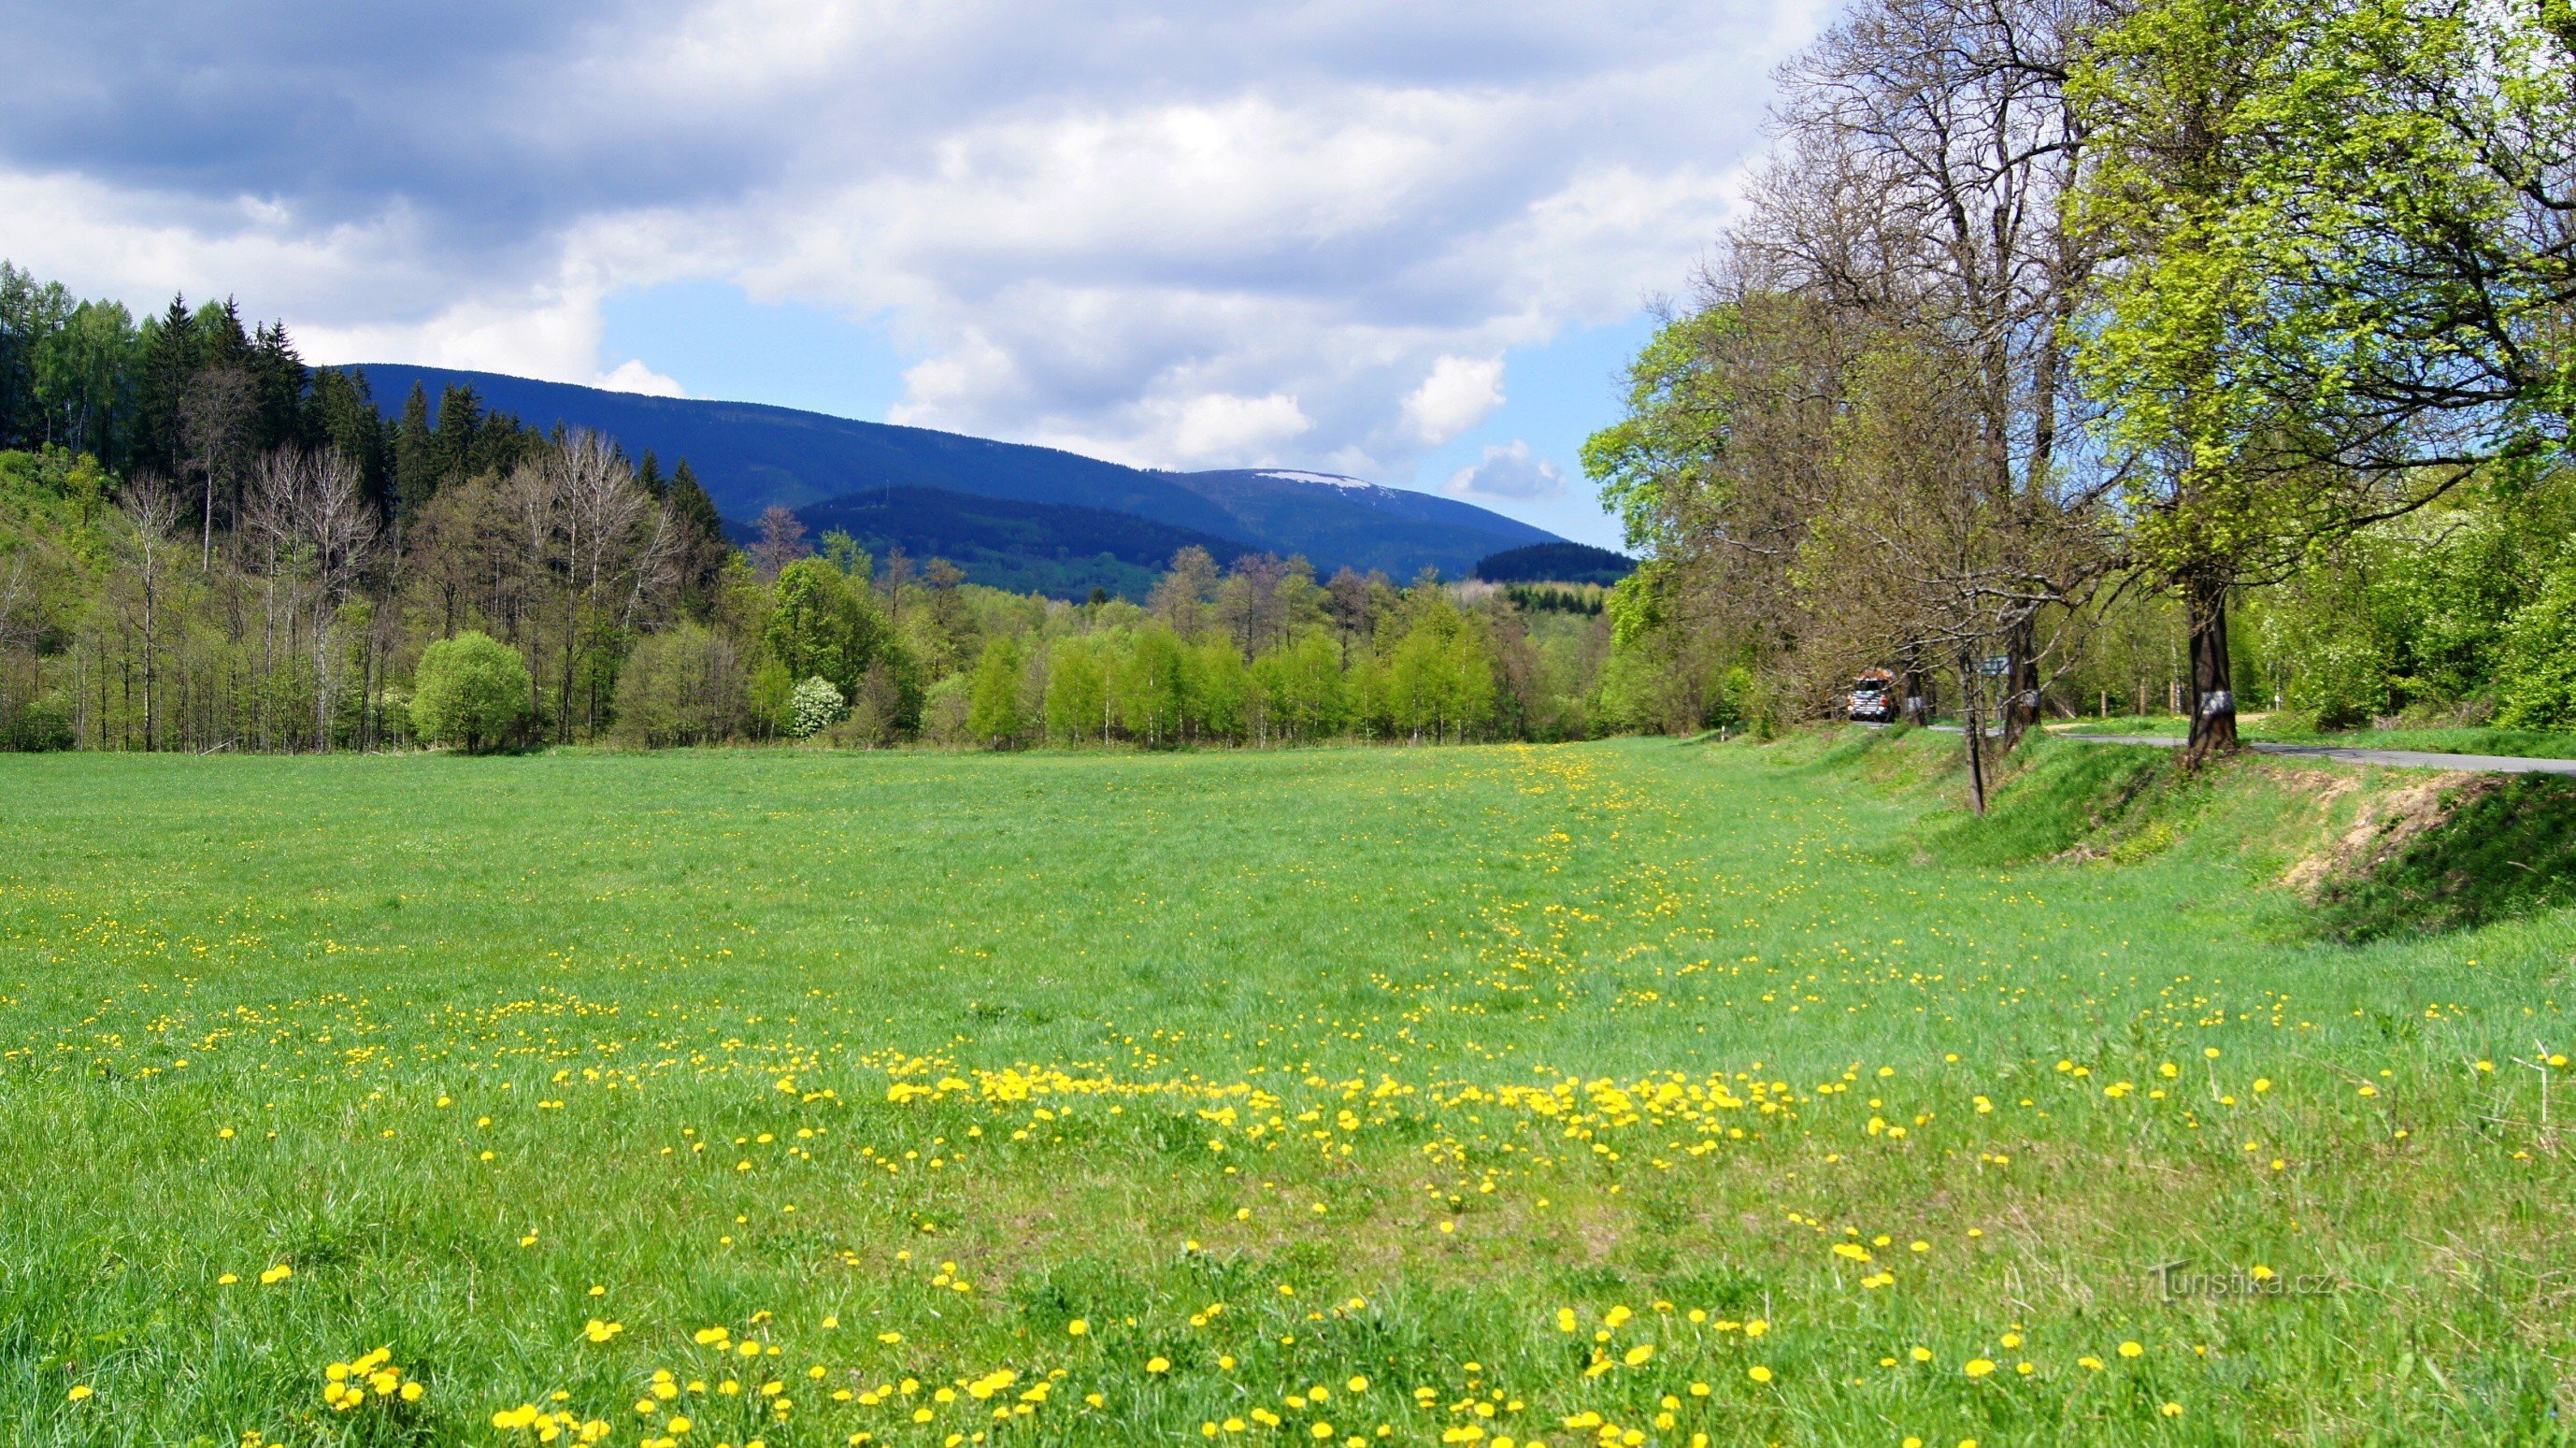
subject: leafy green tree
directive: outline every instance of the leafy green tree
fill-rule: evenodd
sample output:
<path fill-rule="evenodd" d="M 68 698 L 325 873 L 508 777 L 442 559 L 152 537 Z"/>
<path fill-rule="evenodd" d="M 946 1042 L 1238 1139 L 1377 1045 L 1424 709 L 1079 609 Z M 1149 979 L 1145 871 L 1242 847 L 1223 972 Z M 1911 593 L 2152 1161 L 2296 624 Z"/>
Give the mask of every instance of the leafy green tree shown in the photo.
<path fill-rule="evenodd" d="M 1252 665 L 1252 684 L 1259 711 L 1263 743 L 1274 737 L 1285 741 L 1321 739 L 1339 731 L 1345 722 L 1345 682 L 1337 645 L 1327 628 L 1310 627 L 1291 641 L 1260 656 Z"/>
<path fill-rule="evenodd" d="M 2502 705 L 2496 721 L 2507 726 L 2576 731 L 2576 554 L 2565 557 L 2540 596 L 2513 616 L 2506 631 L 2504 655 L 2497 679 Z"/>
<path fill-rule="evenodd" d="M 971 679 L 967 727 L 973 739 L 999 750 L 1016 741 L 1023 728 L 1020 700 L 1023 661 L 1017 639 L 1006 635 L 989 640 L 980 654 Z"/>
<path fill-rule="evenodd" d="M 768 737 L 787 736 L 794 726 L 793 697 L 797 681 L 784 664 L 774 657 L 763 658 L 753 672 L 748 691 L 753 720 L 761 732 Z"/>
<path fill-rule="evenodd" d="M 81 303 L 62 327 L 36 349 L 36 397 L 45 415 L 42 430 L 49 439 L 120 468 L 126 464 L 135 439 L 140 341 L 129 314 L 121 304 L 101 301 Z"/>
<path fill-rule="evenodd" d="M 641 638 L 618 675 L 615 715 L 618 735 L 629 744 L 647 747 L 712 743 L 734 736 L 744 723 L 748 687 L 736 649 L 725 635 L 693 620 L 681 620 L 671 628 Z"/>
<path fill-rule="evenodd" d="M 1046 688 L 1043 703 L 1049 736 L 1075 745 L 1088 738 L 1105 738 L 1108 725 L 1108 678 L 1100 652 L 1089 639 L 1076 635 L 1057 639 L 1049 646 Z"/>
<path fill-rule="evenodd" d="M 1121 726 L 1130 737 L 1155 748 L 1179 743 L 1187 697 L 1186 648 L 1170 628 L 1156 621 L 1137 631 L 1117 668 L 1116 701 Z"/>
<path fill-rule="evenodd" d="M 818 676 L 831 681 L 847 697 L 854 695 L 865 669 L 887 647 L 886 629 L 871 600 L 831 559 L 810 555 L 785 565 L 772 588 L 772 606 L 761 635 L 768 650 L 797 679 Z"/>
<path fill-rule="evenodd" d="M 2576 202 L 2563 159 L 2576 144 L 2576 53 L 2509 11 L 2429 0 L 2149 0 L 2097 34 L 2071 77 L 2097 163 L 2077 202 L 2086 226 L 2121 262 L 2106 272 L 2077 357 L 2096 399 L 2110 409 L 2109 440 L 2131 460 L 2126 507 L 2136 560 L 2182 595 L 2191 663 L 2192 758 L 2235 742 L 2227 611 L 2240 581 L 2281 576 L 2312 548 L 2429 505 L 2491 462 L 2532 456 L 2551 433 L 2563 445 L 2576 349 L 2564 344 L 2566 307 L 2576 303 L 2576 252 L 2564 238 L 2563 216 Z"/>
<path fill-rule="evenodd" d="M 415 735 L 429 743 L 461 746 L 470 754 L 507 740 L 528 717 L 533 688 L 525 657 L 516 649 L 476 630 L 430 644 L 417 666 L 410 710 Z"/>
<path fill-rule="evenodd" d="M 1218 635 L 1186 650 L 1184 661 L 1184 726 L 1187 733 L 1201 739 L 1231 741 L 1242 736 L 1251 699 L 1251 680 L 1242 656 L 1230 638 Z"/>

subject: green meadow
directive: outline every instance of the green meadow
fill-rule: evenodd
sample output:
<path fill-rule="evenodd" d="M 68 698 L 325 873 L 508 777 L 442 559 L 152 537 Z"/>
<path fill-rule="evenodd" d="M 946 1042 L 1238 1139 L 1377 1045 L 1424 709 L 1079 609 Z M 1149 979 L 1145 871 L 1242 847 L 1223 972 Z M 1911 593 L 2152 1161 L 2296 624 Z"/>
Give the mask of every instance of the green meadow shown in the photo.
<path fill-rule="evenodd" d="M 791 750 L 322 758 L 0 756 L 0 1438 L 14 1444 L 969 1445 L 1179 1442 L 1581 1444 L 2540 1443 L 2570 1437 L 2576 1190 L 2565 1149 L 2576 914 L 2503 909 L 2478 928 L 2343 944 L 2283 879 L 2403 780 L 2362 770 L 2238 761 L 2107 828 L 2090 802 L 2161 777 L 2162 752 L 2047 743 L 1989 821 L 1958 817 L 1947 742 L 1884 735 L 1874 741 L 1000 756 Z"/>

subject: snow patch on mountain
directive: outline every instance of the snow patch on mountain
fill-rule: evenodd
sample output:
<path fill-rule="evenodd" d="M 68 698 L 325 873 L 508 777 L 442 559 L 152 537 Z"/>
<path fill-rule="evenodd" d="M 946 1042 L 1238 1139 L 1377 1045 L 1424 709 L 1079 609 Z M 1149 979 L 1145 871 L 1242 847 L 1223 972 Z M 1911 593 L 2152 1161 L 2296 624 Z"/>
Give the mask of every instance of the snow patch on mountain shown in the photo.
<path fill-rule="evenodd" d="M 1333 475 L 1291 470 L 1261 470 L 1256 476 L 1280 480 L 1328 485 L 1349 490 L 1372 491 L 1379 485 L 1342 475 Z"/>

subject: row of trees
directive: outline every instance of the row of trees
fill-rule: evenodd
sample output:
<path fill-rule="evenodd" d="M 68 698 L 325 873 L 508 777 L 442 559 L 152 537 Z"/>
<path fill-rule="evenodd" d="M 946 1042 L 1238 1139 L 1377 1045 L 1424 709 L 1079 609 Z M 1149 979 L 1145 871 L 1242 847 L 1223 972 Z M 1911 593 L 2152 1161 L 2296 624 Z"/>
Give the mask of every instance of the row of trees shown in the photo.
<path fill-rule="evenodd" d="M 2352 643 L 2331 612 L 2380 563 L 2416 562 L 2454 538 L 2533 537 L 2532 519 L 2563 518 L 2569 418 L 2576 389 L 2576 33 L 2564 9 L 2419 0 L 1866 0 L 1781 73 L 1780 146 L 1696 288 L 1633 366 L 1630 414 L 1588 444 L 1585 463 L 1651 560 L 1612 600 L 1622 649 L 1657 649 L 1683 674 L 1735 678 L 1710 704 L 1778 715 L 1822 708 L 1857 667 L 1889 665 L 1913 707 L 1961 714 L 1980 808 L 1987 726 L 2011 743 L 2051 705 L 2105 703 L 2173 638 L 2193 758 L 2233 745 L 2241 677 L 2238 621 L 2257 596 L 2272 691 L 2343 717 Z M 2497 667 L 2530 654 L 2541 628 L 2511 620 L 2560 585 L 2537 582 L 2524 598 L 2489 598 Z M 2379 639 L 2376 703 L 2420 702 L 2429 681 Z M 2496 703 L 2502 673 L 2442 683 Z"/>
<path fill-rule="evenodd" d="M 133 328 L 119 311 L 0 268 L 0 432 L 15 446 L 0 450 L 0 746 L 34 748 L 322 751 L 446 741 L 471 748 L 602 739 L 647 746 L 806 738 L 866 747 L 920 739 L 955 745 L 1289 743 L 1334 738 L 1421 741 L 1566 737 L 1664 723 L 1671 715 L 1662 673 L 1612 656 L 1602 590 L 1316 575 L 1304 560 L 1182 552 L 1144 604 L 1098 597 L 1079 603 L 976 587 L 945 560 L 872 559 L 843 534 L 809 542 L 794 515 L 775 511 L 737 551 L 684 460 L 669 472 L 594 435 L 537 432 L 458 387 L 381 417 L 361 375 L 304 368 L 281 325 L 244 333 L 230 304 L 170 312 Z M 105 378 L 94 409 L 71 386 L 83 358 Z"/>
<path fill-rule="evenodd" d="M 821 552 L 794 558 L 766 581 L 746 556 L 732 570 L 722 608 L 644 640 L 626 665 L 617 701 L 617 734 L 640 745 L 689 744 L 750 737 L 815 737 L 868 748 L 916 737 L 951 746 L 1280 744 L 1347 738 L 1433 742 L 1580 735 L 1595 727 L 1607 628 L 1583 615 L 1525 613 L 1493 585 L 1450 586 L 1429 575 L 1407 587 L 1345 571 L 1321 585 L 1303 560 L 1247 555 L 1222 572 L 1204 550 L 1183 549 L 1144 605 L 1103 597 L 1080 603 L 971 586 L 937 560 L 917 574 L 900 554 L 878 566 L 840 535 L 826 534 Z"/>

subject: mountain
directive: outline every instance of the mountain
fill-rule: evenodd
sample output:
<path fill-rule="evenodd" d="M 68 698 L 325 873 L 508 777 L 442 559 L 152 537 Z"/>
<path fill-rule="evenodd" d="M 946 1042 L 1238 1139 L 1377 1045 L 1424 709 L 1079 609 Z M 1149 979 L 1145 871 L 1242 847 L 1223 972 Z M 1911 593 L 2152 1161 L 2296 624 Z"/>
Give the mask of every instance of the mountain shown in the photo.
<path fill-rule="evenodd" d="M 1173 555 L 1195 545 L 1224 560 L 1255 550 L 1232 539 L 1103 509 L 992 498 L 942 489 L 892 485 L 795 509 L 813 539 L 835 528 L 848 533 L 879 560 L 898 547 L 917 562 L 939 556 L 958 564 L 971 581 L 1011 591 L 1081 599 L 1096 589 L 1141 603 Z M 737 542 L 749 543 L 756 531 L 751 524 L 730 524 Z"/>
<path fill-rule="evenodd" d="M 1324 574 L 1344 565 L 1406 578 L 1428 566 L 1461 578 L 1486 554 L 1559 539 L 1550 533 L 1468 504 L 1331 475 L 1280 470 L 1170 472 L 1133 468 L 1054 449 L 848 419 L 768 405 L 654 397 L 495 374 L 391 364 L 360 364 L 378 408 L 396 419 L 413 384 L 425 385 L 433 405 L 446 385 L 469 385 L 487 404 L 542 429 L 560 423 L 609 435 L 635 455 L 651 449 L 668 465 L 685 456 L 726 518 L 746 522 L 774 503 L 796 508 L 888 488 L 908 488 L 1123 514 L 1285 555 L 1302 553 Z"/>
<path fill-rule="evenodd" d="M 1613 585 L 1635 570 L 1636 561 L 1614 551 L 1576 543 L 1560 542 L 1531 545 L 1497 553 L 1480 560 L 1472 572 L 1476 579 L 1497 582 L 1544 582 Z"/>

